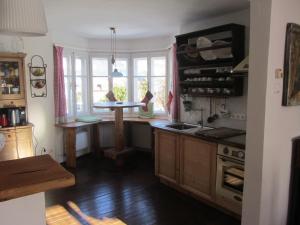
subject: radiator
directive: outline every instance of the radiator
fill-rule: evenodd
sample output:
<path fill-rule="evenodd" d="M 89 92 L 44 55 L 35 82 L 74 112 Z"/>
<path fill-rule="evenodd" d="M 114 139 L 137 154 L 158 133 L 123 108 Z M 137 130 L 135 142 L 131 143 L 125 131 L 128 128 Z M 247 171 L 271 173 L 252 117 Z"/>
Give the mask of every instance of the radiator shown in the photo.
<path fill-rule="evenodd" d="M 79 150 L 87 149 L 89 145 L 88 138 L 89 136 L 87 131 L 81 131 L 76 134 L 76 151 L 81 151 Z"/>

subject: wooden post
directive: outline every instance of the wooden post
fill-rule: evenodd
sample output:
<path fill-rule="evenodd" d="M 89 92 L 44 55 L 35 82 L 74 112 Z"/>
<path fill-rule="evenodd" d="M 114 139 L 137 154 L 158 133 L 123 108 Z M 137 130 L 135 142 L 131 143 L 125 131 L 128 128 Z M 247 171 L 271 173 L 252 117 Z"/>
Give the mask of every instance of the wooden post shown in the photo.
<path fill-rule="evenodd" d="M 116 153 L 121 152 L 124 148 L 124 131 L 123 114 L 123 108 L 115 108 L 115 146 Z"/>
<path fill-rule="evenodd" d="M 67 156 L 66 165 L 69 167 L 75 168 L 76 166 L 76 128 L 69 128 L 67 129 L 66 130 L 66 152 Z"/>

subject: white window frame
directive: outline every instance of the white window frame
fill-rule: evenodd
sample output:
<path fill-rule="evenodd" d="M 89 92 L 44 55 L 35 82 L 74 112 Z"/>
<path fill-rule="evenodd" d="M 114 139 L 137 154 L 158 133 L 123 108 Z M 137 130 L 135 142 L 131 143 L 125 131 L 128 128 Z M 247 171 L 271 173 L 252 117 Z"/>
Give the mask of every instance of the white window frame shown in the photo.
<path fill-rule="evenodd" d="M 113 87 L 113 78 L 111 75 L 112 70 L 111 59 L 111 54 L 107 53 L 99 53 L 84 51 L 73 51 L 70 49 L 65 48 L 63 55 L 65 57 L 71 57 L 71 85 L 70 89 L 72 101 L 71 103 L 66 103 L 71 106 L 70 113 L 68 116 L 69 119 L 76 118 L 76 116 L 85 114 L 96 115 L 112 115 L 112 111 L 95 112 L 93 106 L 93 85 L 92 62 L 92 58 L 107 59 L 108 63 L 108 87 L 111 91 Z M 151 66 L 151 58 L 156 57 L 165 57 L 166 61 L 166 78 L 165 99 L 167 100 L 168 91 L 169 89 L 170 77 L 169 54 L 169 50 L 154 52 L 126 53 L 117 54 L 116 58 L 120 60 L 126 60 L 128 68 L 128 80 L 127 85 L 128 101 L 134 101 L 134 58 L 147 58 L 147 73 L 148 89 L 151 90 L 151 73 L 152 75 Z M 87 97 L 87 101 L 86 112 L 80 113 L 77 112 L 76 95 L 76 79 L 75 62 L 76 56 L 79 58 L 84 57 L 87 61 L 87 91 L 86 89 Z M 137 112 L 130 108 L 129 110 L 124 111 L 124 115 L 137 116 Z M 163 112 L 154 112 L 155 115 L 160 116 L 166 116 L 167 114 L 166 110 Z"/>
<path fill-rule="evenodd" d="M 71 120 L 77 117 L 77 116 L 90 114 L 89 108 L 90 102 L 90 96 L 87 90 L 82 91 L 87 93 L 85 106 L 82 107 L 85 108 L 85 111 L 79 112 L 77 112 L 76 91 L 76 77 L 83 77 L 81 76 L 76 76 L 75 63 L 76 57 L 81 58 L 86 60 L 86 71 L 87 87 L 84 89 L 88 89 L 90 76 L 89 65 L 89 60 L 88 53 L 83 51 L 74 51 L 70 49 L 66 48 L 64 48 L 63 53 L 63 57 L 67 57 L 69 59 L 67 63 L 68 63 L 68 68 L 70 68 L 70 75 L 68 72 L 67 77 L 71 78 L 70 81 L 69 93 L 65 94 L 70 96 L 69 102 L 66 102 L 68 106 L 69 112 L 67 116 L 69 121 L 70 120 Z"/>
<path fill-rule="evenodd" d="M 168 51 L 160 51 L 158 52 L 138 53 L 133 54 L 131 55 L 132 59 L 131 61 L 132 63 L 132 69 L 134 66 L 134 59 L 139 58 L 146 58 L 147 60 L 147 72 L 148 90 L 152 91 L 151 90 L 151 77 L 155 77 L 155 76 L 151 76 L 152 74 L 151 62 L 151 58 L 156 57 L 165 57 L 166 61 L 166 81 L 165 96 L 165 100 L 167 100 L 168 93 L 169 87 L 170 74 L 169 65 L 169 55 Z M 167 115 L 166 106 L 164 112 L 155 112 L 154 110 L 154 114 L 157 115 L 162 116 Z M 132 84 L 133 86 L 134 84 L 134 76 L 131 82 Z M 132 96 L 132 99 L 134 99 L 134 96 Z M 160 77 L 161 76 L 156 76 L 158 77 Z"/>

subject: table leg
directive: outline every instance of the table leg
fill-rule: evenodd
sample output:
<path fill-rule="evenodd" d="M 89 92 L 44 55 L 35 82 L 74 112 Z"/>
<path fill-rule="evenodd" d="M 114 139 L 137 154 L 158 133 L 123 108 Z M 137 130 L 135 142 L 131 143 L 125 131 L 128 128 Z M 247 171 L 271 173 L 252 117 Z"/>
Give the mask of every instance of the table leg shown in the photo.
<path fill-rule="evenodd" d="M 75 168 L 76 166 L 76 128 L 70 128 L 66 129 L 66 163 L 67 167 L 70 167 Z"/>
<path fill-rule="evenodd" d="M 121 108 L 116 108 L 115 111 L 115 149 L 117 153 L 122 151 L 124 148 L 124 131 L 123 114 L 123 109 Z"/>

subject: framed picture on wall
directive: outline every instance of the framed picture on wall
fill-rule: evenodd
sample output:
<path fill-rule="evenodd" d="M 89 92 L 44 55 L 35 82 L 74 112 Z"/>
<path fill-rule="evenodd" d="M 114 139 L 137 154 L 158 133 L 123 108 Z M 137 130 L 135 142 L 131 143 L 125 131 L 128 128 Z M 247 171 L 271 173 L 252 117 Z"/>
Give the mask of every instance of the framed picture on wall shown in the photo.
<path fill-rule="evenodd" d="M 284 65 L 284 69 L 283 90 L 283 94 L 282 105 L 287 106 L 291 106 L 300 105 L 300 25 L 292 23 L 287 23 L 286 38 L 285 48 Z"/>

